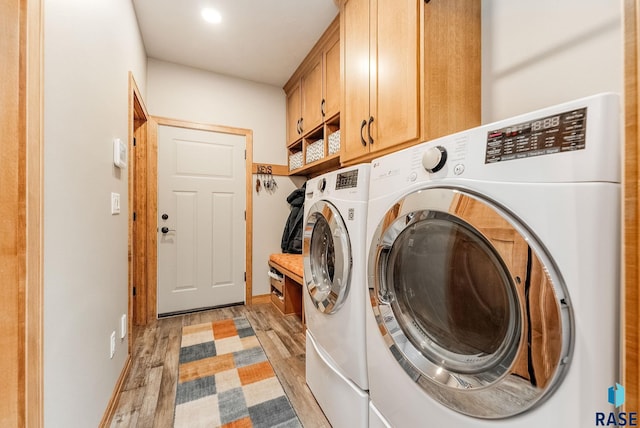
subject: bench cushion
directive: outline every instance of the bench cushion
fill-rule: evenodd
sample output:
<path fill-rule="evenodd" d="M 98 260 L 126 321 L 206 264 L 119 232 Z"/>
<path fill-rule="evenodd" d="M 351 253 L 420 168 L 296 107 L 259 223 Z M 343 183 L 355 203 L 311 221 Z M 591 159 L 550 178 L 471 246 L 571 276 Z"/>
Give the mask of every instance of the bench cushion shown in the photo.
<path fill-rule="evenodd" d="M 269 260 L 271 263 L 277 265 L 301 278 L 303 277 L 303 256 L 300 254 L 276 253 L 270 255 Z"/>

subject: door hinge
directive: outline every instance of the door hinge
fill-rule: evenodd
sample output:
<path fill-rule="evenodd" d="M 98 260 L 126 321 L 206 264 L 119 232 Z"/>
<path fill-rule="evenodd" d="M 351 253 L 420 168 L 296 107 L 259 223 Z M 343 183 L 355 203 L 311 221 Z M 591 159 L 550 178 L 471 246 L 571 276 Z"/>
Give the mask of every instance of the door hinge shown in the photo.
<path fill-rule="evenodd" d="M 246 219 L 246 209 L 244 212 L 244 219 L 246 222 L 247 217 Z"/>
<path fill-rule="evenodd" d="M 136 296 L 136 289 L 135 285 L 132 289 L 133 295 L 134 296 Z"/>
<path fill-rule="evenodd" d="M 247 157 L 247 152 L 245 148 L 244 153 L 244 158 L 246 161 Z"/>
<path fill-rule="evenodd" d="M 134 137 L 133 140 L 133 146 L 135 147 L 137 142 L 136 139 L 136 137 Z"/>
<path fill-rule="evenodd" d="M 246 283 L 246 270 L 244 273 L 244 280 Z"/>
<path fill-rule="evenodd" d="M 136 217 L 136 212 L 133 212 L 133 221 L 136 221 L 137 215 Z"/>

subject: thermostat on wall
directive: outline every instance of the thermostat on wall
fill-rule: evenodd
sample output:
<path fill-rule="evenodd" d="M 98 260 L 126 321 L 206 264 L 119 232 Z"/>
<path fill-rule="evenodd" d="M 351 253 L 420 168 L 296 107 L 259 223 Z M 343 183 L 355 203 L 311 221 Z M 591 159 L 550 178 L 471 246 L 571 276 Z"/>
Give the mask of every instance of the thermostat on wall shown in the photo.
<path fill-rule="evenodd" d="M 126 168 L 127 164 L 127 149 L 126 144 L 119 139 L 120 138 L 115 138 L 113 142 L 113 157 L 114 165 L 120 168 Z"/>

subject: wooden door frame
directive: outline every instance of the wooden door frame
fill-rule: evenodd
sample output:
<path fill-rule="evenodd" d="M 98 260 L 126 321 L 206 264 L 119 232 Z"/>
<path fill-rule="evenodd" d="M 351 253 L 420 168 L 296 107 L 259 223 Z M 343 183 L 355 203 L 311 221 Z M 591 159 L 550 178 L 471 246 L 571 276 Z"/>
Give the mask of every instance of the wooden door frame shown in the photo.
<path fill-rule="evenodd" d="M 146 197 L 148 160 L 147 156 L 149 116 L 142 97 L 132 72 L 129 72 L 129 101 L 128 106 L 129 128 L 129 155 L 128 190 L 129 215 L 128 274 L 128 312 L 129 354 L 133 345 L 133 325 L 146 325 L 147 315 L 146 310 L 147 306 L 146 302 L 135 294 L 136 287 L 145 287 L 148 275 L 148 268 L 146 259 L 149 228 L 147 226 L 146 206 L 148 198 Z"/>
<path fill-rule="evenodd" d="M 640 160 L 638 153 L 640 142 L 638 128 L 638 121 L 640 102 L 640 95 L 638 90 L 640 65 L 639 45 L 640 29 L 640 0 L 624 0 L 624 101 L 624 123 L 625 137 L 623 153 L 624 161 L 623 194 L 623 267 L 623 328 L 621 333 L 623 354 L 621 359 L 623 382 L 626 392 L 625 410 L 629 412 L 636 412 L 640 410 L 640 287 L 639 267 L 640 263 L 640 239 L 639 198 Z"/>
<path fill-rule="evenodd" d="M 246 144 L 245 175 L 246 220 L 245 225 L 246 236 L 245 261 L 246 280 L 245 285 L 245 305 L 252 305 L 252 274 L 253 204 L 252 199 L 253 131 L 248 129 L 217 125 L 191 122 L 156 116 L 149 116 L 146 129 L 146 151 L 136 154 L 136 161 L 146 164 L 145 178 L 140 177 L 139 181 L 145 181 L 145 191 L 137 195 L 138 201 L 134 201 L 137 218 L 146 218 L 146 237 L 141 236 L 137 242 L 138 248 L 146 248 L 144 256 L 146 281 L 136 285 L 136 306 L 141 312 L 146 314 L 146 319 L 138 319 L 139 325 L 145 325 L 157 318 L 157 191 L 157 178 L 158 174 L 157 157 L 158 149 L 157 134 L 159 125 L 244 136 Z"/>
<path fill-rule="evenodd" d="M 43 62 L 43 0 L 7 0 L 0 3 L 0 13 L 3 23 L 0 29 L 0 73 L 3 77 L 3 83 L 0 87 L 0 127 L 3 133 L 1 143 L 3 155 L 0 159 L 0 181 L 2 185 L 0 196 L 0 249 L 0 269 L 2 284 L 0 288 L 0 305 L 3 321 L 0 325 L 0 339 L 3 356 L 0 360 L 0 371 L 3 375 L 3 385 L 0 391 L 0 421 L 2 426 L 31 427 L 43 426 L 43 238 Z"/>

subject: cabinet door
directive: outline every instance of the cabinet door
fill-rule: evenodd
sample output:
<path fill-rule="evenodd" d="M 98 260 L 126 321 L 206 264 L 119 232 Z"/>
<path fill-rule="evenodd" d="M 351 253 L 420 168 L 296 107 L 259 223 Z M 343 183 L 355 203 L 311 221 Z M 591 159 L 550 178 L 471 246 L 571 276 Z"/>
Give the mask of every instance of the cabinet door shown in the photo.
<path fill-rule="evenodd" d="M 303 134 L 314 129 L 322 123 L 321 105 L 322 99 L 322 55 L 318 55 L 308 72 L 304 74 L 301 80 L 302 108 L 302 117 L 301 128 Z"/>
<path fill-rule="evenodd" d="M 371 109 L 374 119 L 372 131 L 374 141 L 370 150 L 378 150 L 420 139 L 421 90 L 419 78 L 421 41 L 421 13 L 423 5 L 423 0 L 378 0 L 375 24 L 375 43 L 377 51 L 376 64 L 372 69 L 376 74 L 375 79 L 376 83 L 372 84 L 371 97 Z M 447 51 L 445 46 L 443 52 Z"/>
<path fill-rule="evenodd" d="M 340 17 L 341 37 L 344 48 L 343 61 L 344 78 L 343 109 L 341 113 L 341 163 L 369 153 L 368 139 L 365 128 L 361 134 L 363 120 L 367 122 L 370 116 L 369 111 L 369 77 L 370 57 L 369 44 L 370 0 L 348 0 L 343 3 Z"/>
<path fill-rule="evenodd" d="M 291 89 L 287 96 L 287 144 L 290 144 L 300 138 L 299 122 L 301 117 L 301 102 L 300 85 L 298 84 Z"/>
<path fill-rule="evenodd" d="M 339 39 L 336 39 L 334 43 L 324 52 L 324 107 L 325 118 L 329 118 L 332 117 L 339 112 L 340 108 L 340 46 Z"/>
<path fill-rule="evenodd" d="M 480 125 L 481 99 L 481 0 L 448 0 L 446 1 L 433 1 L 425 5 L 424 92 L 426 99 L 423 112 L 423 137 L 428 140 L 450 134 Z"/>

